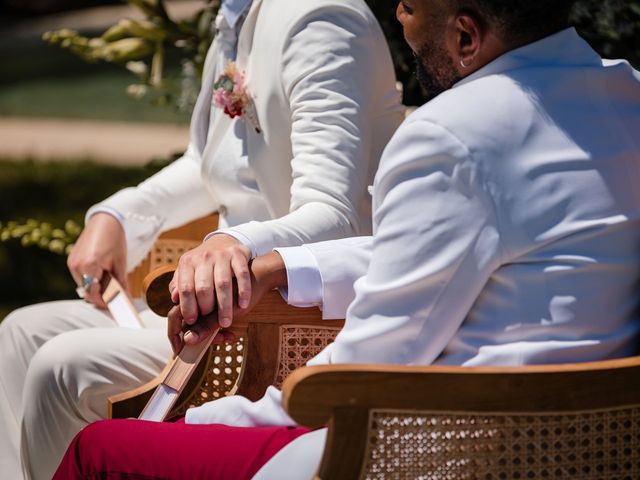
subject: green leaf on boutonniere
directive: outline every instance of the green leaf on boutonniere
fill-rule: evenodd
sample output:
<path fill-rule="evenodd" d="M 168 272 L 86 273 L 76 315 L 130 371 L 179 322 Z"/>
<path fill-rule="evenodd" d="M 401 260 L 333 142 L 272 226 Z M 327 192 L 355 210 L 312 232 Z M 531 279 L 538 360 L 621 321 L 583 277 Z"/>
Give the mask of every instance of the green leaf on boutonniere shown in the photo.
<path fill-rule="evenodd" d="M 233 91 L 234 87 L 234 83 L 232 79 L 228 76 L 224 75 L 219 78 L 219 79 L 214 85 L 214 89 L 216 90 L 221 88 L 226 91 L 229 92 Z"/>

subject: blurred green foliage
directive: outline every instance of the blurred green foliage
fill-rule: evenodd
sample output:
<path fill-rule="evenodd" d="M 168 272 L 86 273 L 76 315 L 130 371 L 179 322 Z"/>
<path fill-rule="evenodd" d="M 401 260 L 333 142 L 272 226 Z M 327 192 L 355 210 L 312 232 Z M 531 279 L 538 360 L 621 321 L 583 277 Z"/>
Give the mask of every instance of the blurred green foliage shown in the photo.
<path fill-rule="evenodd" d="M 98 37 L 88 38 L 67 30 L 47 33 L 44 38 L 70 50 L 88 61 L 102 60 L 123 63 L 138 77 L 138 83 L 131 86 L 128 91 L 135 96 L 148 97 L 165 104 L 178 103 L 181 108 L 191 108 L 197 89 L 197 76 L 201 73 L 204 54 L 212 36 L 211 24 L 219 5 L 219 0 L 203 1 L 203 7 L 193 18 L 177 23 L 167 15 L 163 0 L 126 0 L 141 11 L 148 17 L 143 23 L 124 19 Z M 585 39 L 605 57 L 628 58 L 635 66 L 640 65 L 640 0 L 577 0 L 570 21 Z M 415 105 L 423 104 L 423 96 L 413 73 L 414 65 L 413 57 L 403 38 L 402 29 L 395 17 L 396 2 L 388 0 L 366 0 L 381 24 L 389 43 L 396 67 L 397 76 L 404 86 L 404 104 Z M 165 49 L 173 46 L 182 51 L 182 61 L 191 62 L 192 68 L 183 72 L 183 78 L 191 86 L 179 85 L 166 80 L 163 75 Z M 129 42 L 125 48 L 116 48 L 116 42 Z M 118 54 L 113 54 L 111 50 L 117 50 Z"/>
<path fill-rule="evenodd" d="M 88 207 L 124 187 L 136 184 L 157 171 L 160 165 L 150 165 L 146 167 L 118 167 L 87 162 L 73 163 L 38 163 L 26 160 L 22 161 L 0 160 L 0 221 L 6 226 L 8 220 L 14 220 L 26 225 L 30 218 L 38 218 L 38 225 L 45 222 L 58 227 L 66 237 L 72 238 L 75 224 L 82 225 L 84 214 Z M 62 255 L 55 255 L 34 245 L 25 248 L 21 243 L 21 237 L 0 243 L 0 320 L 11 308 L 40 301 L 73 297 L 75 286 L 66 268 L 66 258 Z"/>

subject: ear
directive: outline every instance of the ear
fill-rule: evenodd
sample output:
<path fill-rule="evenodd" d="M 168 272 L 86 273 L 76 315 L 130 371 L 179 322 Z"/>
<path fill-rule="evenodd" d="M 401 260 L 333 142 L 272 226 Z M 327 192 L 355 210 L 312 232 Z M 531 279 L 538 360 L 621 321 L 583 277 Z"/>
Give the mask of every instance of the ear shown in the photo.
<path fill-rule="evenodd" d="M 477 64 L 482 56 L 482 52 L 484 37 L 484 33 L 480 23 L 474 16 L 466 14 L 460 14 L 455 17 L 453 26 L 454 28 L 454 39 L 453 52 L 460 60 L 457 62 L 462 74 L 467 74 L 470 67 L 477 67 Z"/>

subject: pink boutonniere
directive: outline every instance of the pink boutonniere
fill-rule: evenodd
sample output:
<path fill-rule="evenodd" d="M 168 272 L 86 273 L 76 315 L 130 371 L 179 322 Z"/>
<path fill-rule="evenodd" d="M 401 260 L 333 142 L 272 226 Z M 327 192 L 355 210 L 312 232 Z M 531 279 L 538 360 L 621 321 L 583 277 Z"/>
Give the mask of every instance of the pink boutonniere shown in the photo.
<path fill-rule="evenodd" d="M 254 129 L 257 133 L 261 133 L 261 129 L 258 121 L 253 102 L 246 88 L 244 72 L 239 71 L 234 62 L 228 63 L 223 72 L 214 84 L 213 100 L 215 105 L 224 110 L 225 114 L 232 118 L 241 117 L 245 119 Z"/>

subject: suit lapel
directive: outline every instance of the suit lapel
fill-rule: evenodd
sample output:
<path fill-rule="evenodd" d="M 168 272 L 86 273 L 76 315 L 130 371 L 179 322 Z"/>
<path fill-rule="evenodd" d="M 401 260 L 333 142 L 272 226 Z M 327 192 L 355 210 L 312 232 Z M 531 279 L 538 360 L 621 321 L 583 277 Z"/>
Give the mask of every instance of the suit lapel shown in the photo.
<path fill-rule="evenodd" d="M 252 49 L 253 39 L 257 20 L 263 0 L 254 0 L 241 29 L 238 41 L 237 56 L 236 63 L 240 70 L 246 70 L 249 56 Z"/>
<path fill-rule="evenodd" d="M 207 63 L 211 65 L 205 72 L 199 97 L 194 110 L 194 115 L 198 115 L 198 127 L 192 132 L 198 150 L 204 157 L 205 149 L 209 152 L 215 152 L 224 134 L 231 124 L 231 120 L 226 114 L 215 115 L 211 119 L 211 113 L 213 94 L 213 85 L 216 81 L 215 58 L 208 58 Z M 252 42 L 258 15 L 263 0 L 254 0 L 241 29 L 239 36 L 236 63 L 240 70 L 246 70 L 248 58 L 252 48 Z M 216 57 L 212 47 L 208 55 Z"/>

